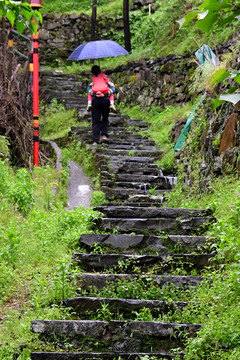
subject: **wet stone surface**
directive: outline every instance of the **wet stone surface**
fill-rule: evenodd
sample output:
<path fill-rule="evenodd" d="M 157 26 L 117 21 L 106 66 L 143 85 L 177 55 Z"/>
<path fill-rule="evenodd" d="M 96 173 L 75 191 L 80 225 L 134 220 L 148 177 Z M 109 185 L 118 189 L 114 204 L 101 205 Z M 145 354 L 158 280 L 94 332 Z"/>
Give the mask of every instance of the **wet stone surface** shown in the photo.
<path fill-rule="evenodd" d="M 98 228 L 95 234 L 82 234 L 79 241 L 80 251 L 73 254 L 73 258 L 83 272 L 78 274 L 76 280 L 78 288 L 86 295 L 64 300 L 64 305 L 73 309 L 85 320 L 32 320 L 31 331 L 39 334 L 39 341 L 46 347 L 59 349 L 55 353 L 43 352 L 32 352 L 31 360 L 125 359 L 132 360 L 147 356 L 149 360 L 155 355 L 154 359 L 174 360 L 173 349 L 178 347 L 178 354 L 182 360 L 184 346 L 182 332 L 185 338 L 195 336 L 200 328 L 200 324 L 179 324 L 170 322 L 173 311 L 181 311 L 187 304 L 179 299 L 175 302 L 171 301 L 171 293 L 176 290 L 180 297 L 183 291 L 191 287 L 198 286 L 202 280 L 200 275 L 203 268 L 208 265 L 214 254 L 204 252 L 204 247 L 207 242 L 203 234 L 210 222 L 215 221 L 211 213 L 204 210 L 165 208 L 164 203 L 169 193 L 177 183 L 177 179 L 171 170 L 159 169 L 155 162 L 161 158 L 163 151 L 147 136 L 142 136 L 137 132 L 148 127 L 147 122 L 137 119 L 131 119 L 118 113 L 110 114 L 109 143 L 100 143 L 93 150 L 92 143 L 91 114 L 86 113 L 87 98 L 78 94 L 86 88 L 86 81 L 79 81 L 79 77 L 54 72 L 51 79 L 50 70 L 45 77 L 45 97 L 48 102 L 54 97 L 68 109 L 76 108 L 79 119 L 89 120 L 89 126 L 85 127 L 80 126 L 72 127 L 69 137 L 81 142 L 93 154 L 96 166 L 99 170 L 101 189 L 105 194 L 108 204 L 95 208 L 103 214 L 98 223 Z M 108 286 L 115 287 L 139 281 L 146 290 L 151 286 L 162 288 L 163 293 L 167 291 L 170 302 L 166 303 L 161 299 L 156 300 L 91 297 L 93 287 L 100 290 Z M 169 322 L 151 321 L 116 321 L 87 320 L 90 311 L 99 315 L 103 309 L 103 305 L 114 313 L 114 319 L 122 314 L 121 319 L 133 312 L 145 309 L 151 310 L 153 314 L 170 314 Z M 73 191 L 71 208 L 80 205 L 80 201 L 83 197 L 79 187 L 89 185 L 85 181 L 80 184 L 79 180 L 81 176 L 78 172 L 70 186 Z M 134 68 L 138 77 L 143 64 L 136 63 Z M 160 64 L 168 66 L 172 54 Z M 154 66 L 154 61 L 149 61 L 149 67 Z M 197 276 L 189 275 L 193 269 Z M 72 353 L 63 352 L 70 348 Z M 170 75 L 165 73 L 165 78 L 169 79 Z M 60 84 L 60 90 L 55 86 Z"/>

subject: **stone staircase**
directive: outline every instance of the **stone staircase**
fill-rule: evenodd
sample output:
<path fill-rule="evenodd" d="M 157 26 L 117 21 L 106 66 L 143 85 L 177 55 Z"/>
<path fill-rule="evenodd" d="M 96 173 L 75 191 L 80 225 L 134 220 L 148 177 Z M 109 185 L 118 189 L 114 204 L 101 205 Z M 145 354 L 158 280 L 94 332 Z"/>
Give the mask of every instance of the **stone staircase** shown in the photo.
<path fill-rule="evenodd" d="M 128 359 L 175 359 L 177 354 L 179 359 L 184 359 L 184 345 L 187 338 L 196 336 L 202 325 L 174 322 L 174 316 L 182 312 L 188 303 L 189 292 L 201 283 L 201 273 L 215 254 L 207 252 L 206 238 L 203 234 L 210 222 L 215 220 L 208 211 L 192 209 L 178 209 L 164 207 L 164 201 L 177 180 L 174 175 L 158 169 L 155 163 L 162 155 L 162 151 L 147 137 L 139 135 L 136 130 L 145 129 L 148 125 L 140 120 L 130 119 L 118 113 L 110 115 L 110 144 L 102 143 L 93 151 L 101 176 L 101 187 L 109 202 L 95 208 L 103 214 L 98 224 L 99 234 L 82 234 L 79 243 L 79 250 L 74 252 L 73 259 L 79 272 L 77 279 L 79 291 L 74 298 L 65 299 L 63 305 L 72 310 L 72 320 L 32 320 L 31 330 L 39 335 L 39 347 L 45 349 L 51 348 L 51 352 L 47 351 L 32 351 L 31 360 Z M 91 143 L 91 127 L 74 127 L 69 135 L 87 146 Z M 69 106 L 71 97 L 71 106 L 77 106 L 76 93 L 68 97 L 61 95 Z M 84 113 L 86 107 L 78 104 L 78 114 Z M 53 81 L 60 76 L 56 75 Z M 142 295 L 142 291 L 148 295 Z"/>

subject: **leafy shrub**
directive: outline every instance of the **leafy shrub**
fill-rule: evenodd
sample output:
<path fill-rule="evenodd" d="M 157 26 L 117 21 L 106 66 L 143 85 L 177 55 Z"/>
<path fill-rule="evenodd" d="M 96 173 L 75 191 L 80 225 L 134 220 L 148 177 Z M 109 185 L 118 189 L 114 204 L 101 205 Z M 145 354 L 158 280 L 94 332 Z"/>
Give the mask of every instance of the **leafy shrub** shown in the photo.
<path fill-rule="evenodd" d="M 102 204 L 107 202 L 106 197 L 104 192 L 100 191 L 94 191 L 92 195 L 91 202 L 91 206 L 94 207 Z"/>
<path fill-rule="evenodd" d="M 34 183 L 29 173 L 26 169 L 23 168 L 18 170 L 15 177 L 15 181 L 12 185 L 9 191 L 9 197 L 13 202 L 15 205 L 17 210 L 19 210 L 22 214 L 27 215 L 29 211 L 32 207 L 34 202 Z"/>
<path fill-rule="evenodd" d="M 3 160 L 0 159 L 0 192 L 1 194 L 5 194 L 8 188 L 9 188 L 10 178 L 8 170 Z"/>
<path fill-rule="evenodd" d="M 9 143 L 7 139 L 3 136 L 0 136 L 0 157 L 8 158 L 9 156 Z"/>
<path fill-rule="evenodd" d="M 11 292 L 13 286 L 13 282 L 14 280 L 12 270 L 8 266 L 3 263 L 1 255 L 1 247 L 0 249 L 0 261 L 1 259 L 0 266 L 0 302 L 5 300 L 10 292 Z"/>

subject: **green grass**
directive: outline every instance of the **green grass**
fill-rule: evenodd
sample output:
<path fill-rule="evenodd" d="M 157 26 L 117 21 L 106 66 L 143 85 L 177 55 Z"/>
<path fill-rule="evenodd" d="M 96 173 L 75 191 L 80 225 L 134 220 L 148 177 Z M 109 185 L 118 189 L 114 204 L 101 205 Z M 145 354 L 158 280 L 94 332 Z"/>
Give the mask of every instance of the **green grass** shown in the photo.
<path fill-rule="evenodd" d="M 92 1 L 90 0 L 42 0 L 42 12 L 45 13 L 85 13 L 90 15 L 92 10 Z M 122 4 L 122 0 L 112 0 L 114 1 L 106 0 L 98 0 L 98 6 L 97 11 L 99 15 L 103 15 L 108 14 L 108 16 L 115 16 L 118 14 L 122 14 L 122 10 L 123 6 Z"/>
<path fill-rule="evenodd" d="M 74 273 L 71 260 L 72 252 L 78 242 L 81 233 L 93 231 L 94 221 L 99 215 L 92 210 L 80 207 L 70 211 L 65 211 L 62 203 L 58 200 L 54 201 L 52 191 L 57 175 L 54 170 L 48 167 L 34 168 L 34 179 L 28 174 L 27 170 L 21 169 L 15 172 L 6 164 L 1 161 L 0 168 L 1 174 L 0 199 L 0 312 L 3 319 L 1 324 L 0 343 L 7 344 L 0 347 L 0 360 L 12 359 L 12 354 L 20 352 L 21 344 L 28 344 L 30 349 L 36 336 L 30 332 L 30 320 L 36 318 L 51 318 L 60 319 L 69 317 L 68 311 L 62 309 L 57 301 L 75 294 L 75 288 L 69 275 Z"/>
<path fill-rule="evenodd" d="M 43 115 L 40 116 L 40 124 L 42 125 L 40 129 L 40 135 L 46 139 L 55 139 L 60 138 L 66 136 L 71 129 L 72 126 L 81 126 L 80 122 L 77 121 L 76 114 L 76 110 L 70 110 L 66 111 L 63 105 L 57 103 L 56 99 L 53 99 L 50 106 Z"/>
<path fill-rule="evenodd" d="M 141 132 L 142 135 L 146 134 L 150 136 L 155 142 L 159 146 L 164 150 L 168 151 L 173 148 L 174 144 L 172 142 L 170 138 L 169 133 L 176 121 L 189 116 L 194 106 L 192 103 L 185 104 L 187 105 L 177 107 L 169 106 L 162 111 L 157 107 L 153 107 L 148 111 L 142 109 L 140 105 L 133 107 L 127 107 L 121 104 L 119 106 L 122 112 L 128 115 L 133 118 L 138 118 L 148 122 L 149 124 L 149 129 Z"/>

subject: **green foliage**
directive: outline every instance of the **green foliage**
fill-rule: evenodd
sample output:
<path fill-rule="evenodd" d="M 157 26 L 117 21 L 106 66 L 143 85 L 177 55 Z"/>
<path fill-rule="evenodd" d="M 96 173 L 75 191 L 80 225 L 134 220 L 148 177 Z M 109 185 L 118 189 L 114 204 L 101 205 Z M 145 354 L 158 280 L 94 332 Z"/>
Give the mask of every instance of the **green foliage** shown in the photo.
<path fill-rule="evenodd" d="M 42 0 L 42 6 L 43 4 L 42 11 L 45 13 L 81 13 L 83 12 L 91 15 L 92 3 L 90 0 L 64 0 L 66 1 L 58 0 Z M 117 14 L 119 10 L 122 10 L 122 0 L 113 1 L 105 0 L 98 0 L 98 7 L 97 12 L 100 13 Z M 105 8 L 105 13 L 104 11 Z"/>
<path fill-rule="evenodd" d="M 173 149 L 170 149 L 169 151 L 165 153 L 161 159 L 157 163 L 160 169 L 166 169 L 172 171 L 174 170 L 175 164 L 175 153 Z"/>
<path fill-rule="evenodd" d="M 3 136 L 0 136 L 0 157 L 4 158 L 8 158 L 9 156 L 9 143 L 7 139 Z"/>
<path fill-rule="evenodd" d="M 14 173 L 4 162 L 0 160 L 1 181 L 0 200 L 0 310 L 3 320 L 1 324 L 0 343 L 8 343 L 0 348 L 0 360 L 12 359 L 13 354 L 19 354 L 19 359 L 25 359 L 28 351 L 22 352 L 22 344 L 27 344 L 31 348 L 35 337 L 30 331 L 30 320 L 36 318 L 51 318 L 55 319 L 70 318 L 69 311 L 60 307 L 58 301 L 75 294 L 74 275 L 71 259 L 73 248 L 77 246 L 81 233 L 92 232 L 99 214 L 91 209 L 86 209 L 82 207 L 76 208 L 72 211 L 65 211 L 61 203 L 49 205 L 52 189 L 56 179 L 56 173 L 51 168 L 34 168 L 34 180 L 29 175 L 26 169 L 19 169 Z M 12 303 L 21 309 L 21 317 L 19 312 L 11 309 Z M 29 188 L 32 187 L 34 198 Z M 23 212 L 27 210 L 27 215 Z"/>
<path fill-rule="evenodd" d="M 16 173 L 15 178 L 15 182 L 14 182 L 9 190 L 9 196 L 10 200 L 14 203 L 17 210 L 18 210 L 25 215 L 27 215 L 33 206 L 34 200 L 34 184 L 32 179 L 29 173 L 26 169 L 19 169 Z"/>
<path fill-rule="evenodd" d="M 184 117 L 186 117 L 192 112 L 193 106 L 190 102 L 186 105 L 177 107 L 169 106 L 163 110 L 157 107 L 152 107 L 149 111 L 141 109 L 140 105 L 133 107 L 127 107 L 123 104 L 120 104 L 119 106 L 122 112 L 134 118 L 139 118 L 145 121 L 149 121 L 149 130 L 140 133 L 151 135 L 150 136 L 161 148 L 161 149 L 169 151 L 174 146 L 170 138 L 169 133 L 172 127 L 176 121 Z"/>
<path fill-rule="evenodd" d="M 15 206 L 16 210 L 20 211 L 23 215 L 27 215 L 31 209 L 33 205 L 34 201 L 34 195 L 33 191 L 34 189 L 34 185 L 31 177 L 29 173 L 26 169 L 21 169 L 17 170 L 15 175 L 11 176 L 8 169 L 4 163 L 4 162 L 0 160 L 0 175 L 1 173 L 0 182 L 0 196 L 3 195 Z"/>
<path fill-rule="evenodd" d="M 53 99 L 48 107 L 42 106 L 42 110 L 45 114 L 40 117 L 40 122 L 45 125 L 41 128 L 41 136 L 47 139 L 54 139 L 66 136 L 71 129 L 71 127 L 77 125 L 76 112 L 75 110 L 68 110 L 67 112 L 62 104 L 57 103 L 56 99 Z"/>
<path fill-rule="evenodd" d="M 104 192 L 100 191 L 94 191 L 92 195 L 91 202 L 91 206 L 93 207 L 101 205 L 107 202 L 106 197 Z"/>
<path fill-rule="evenodd" d="M 215 24 L 221 28 L 229 23 L 233 23 L 240 14 L 240 0 L 231 1 L 233 0 L 225 0 L 221 1 L 215 0 L 209 1 L 211 0 L 206 0 L 199 6 L 198 6 L 196 10 L 189 14 L 179 21 L 180 25 L 186 25 L 194 19 L 198 19 L 195 23 L 195 27 L 208 33 L 209 33 Z"/>
<path fill-rule="evenodd" d="M 90 296 L 95 296 L 113 298 L 138 299 L 142 299 L 157 300 L 161 299 L 167 302 L 178 301 L 181 299 L 181 301 L 188 301 L 185 299 L 189 299 L 192 289 L 185 289 L 185 292 L 182 287 L 177 287 L 174 285 L 159 287 L 156 283 L 151 275 L 148 275 L 145 279 L 141 278 L 129 280 L 118 280 L 113 283 L 108 283 L 106 287 L 100 290 L 93 287 L 90 292 Z"/>
<path fill-rule="evenodd" d="M 190 306 L 185 309 L 182 314 L 182 318 L 178 318 L 177 321 L 195 322 L 204 324 L 197 338 L 189 340 L 185 355 L 186 359 L 201 359 L 205 357 L 208 359 L 234 359 L 234 355 L 239 354 L 239 329 L 238 320 L 240 312 L 240 308 L 238 300 L 239 294 L 239 257 L 240 235 L 239 231 L 240 217 L 240 202 L 239 198 L 240 186 L 240 181 L 233 177 L 227 177 L 215 179 L 212 183 L 210 191 L 199 194 L 199 189 L 198 178 L 196 175 L 195 179 L 196 183 L 189 188 L 185 189 L 178 183 L 169 197 L 169 207 L 176 206 L 191 208 L 207 208 L 212 209 L 217 220 L 210 228 L 207 234 L 211 240 L 211 245 L 213 250 L 217 249 L 218 253 L 215 265 L 216 269 L 209 272 L 209 276 L 213 278 L 213 283 L 205 283 L 195 291 L 194 295 L 191 299 Z M 196 166 L 196 174 L 198 170 Z M 223 345 L 225 349 L 223 352 Z"/>
<path fill-rule="evenodd" d="M 6 17 L 9 21 L 12 26 L 16 25 L 17 31 L 21 34 L 27 26 L 32 33 L 37 33 L 37 23 L 42 21 L 42 15 L 36 10 L 33 11 L 29 3 L 25 2 L 17 2 L 6 0 L 2 0 L 0 3 L 0 17 Z"/>

